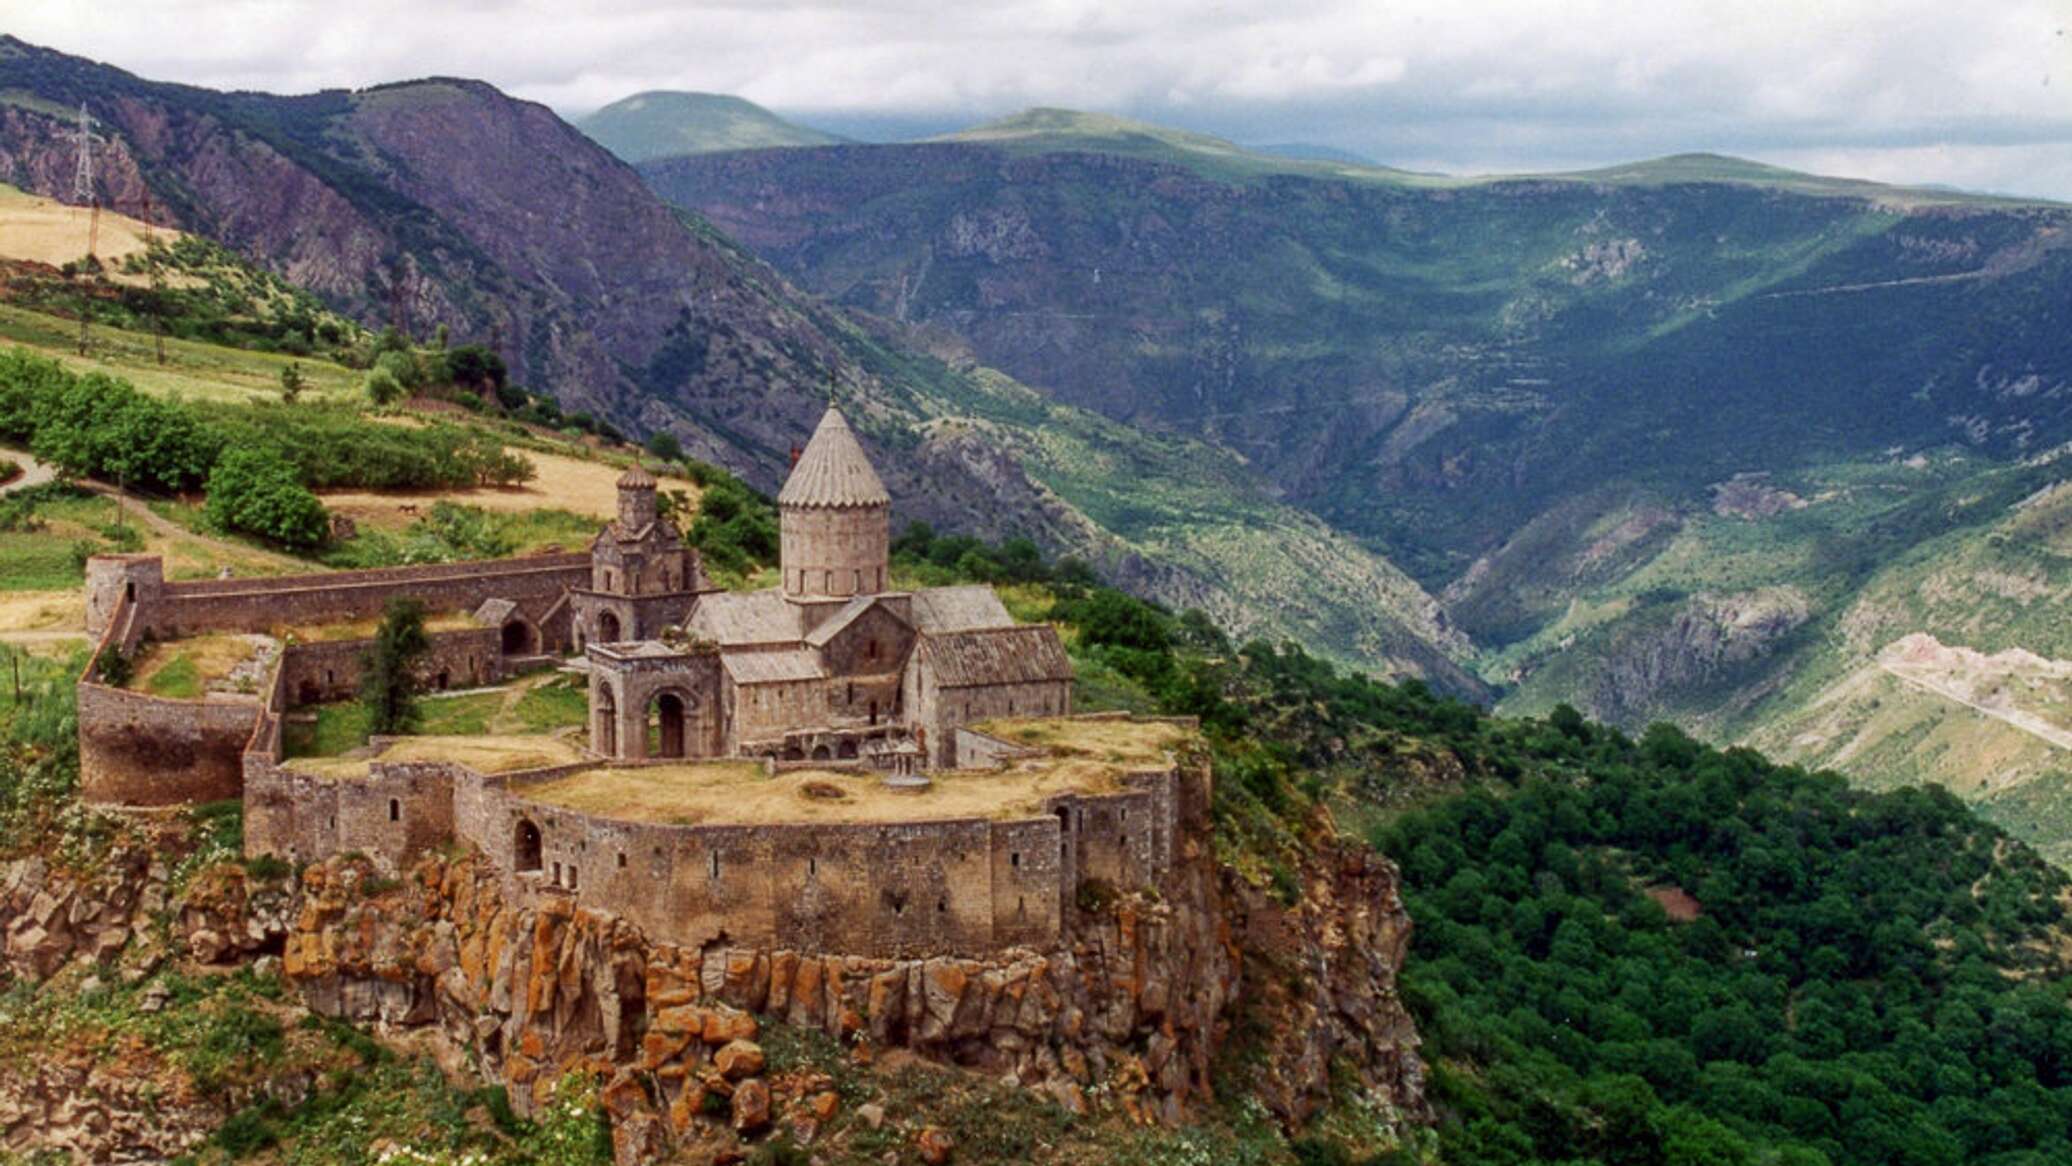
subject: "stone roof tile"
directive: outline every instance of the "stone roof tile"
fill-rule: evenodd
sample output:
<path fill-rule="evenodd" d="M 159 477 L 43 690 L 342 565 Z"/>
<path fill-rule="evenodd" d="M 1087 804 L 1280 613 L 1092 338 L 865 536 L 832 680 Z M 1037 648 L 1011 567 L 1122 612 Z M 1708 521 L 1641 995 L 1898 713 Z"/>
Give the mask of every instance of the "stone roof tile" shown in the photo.
<path fill-rule="evenodd" d="M 829 407 L 778 496 L 780 506 L 815 507 L 856 507 L 889 505 L 890 497 L 839 409 Z"/>
<path fill-rule="evenodd" d="M 944 687 L 967 687 L 997 684 L 1072 680 L 1073 668 L 1055 628 L 1045 623 L 923 636 L 920 647 L 921 666 L 933 670 L 938 684 Z"/>

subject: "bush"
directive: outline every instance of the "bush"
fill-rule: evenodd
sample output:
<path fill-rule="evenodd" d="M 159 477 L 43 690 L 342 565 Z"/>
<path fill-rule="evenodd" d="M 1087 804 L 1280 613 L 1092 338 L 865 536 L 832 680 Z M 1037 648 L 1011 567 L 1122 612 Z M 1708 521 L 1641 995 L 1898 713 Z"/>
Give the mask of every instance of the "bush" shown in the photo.
<path fill-rule="evenodd" d="M 320 501 L 298 479 L 292 466 L 271 448 L 237 447 L 226 452 L 209 475 L 204 515 L 211 524 L 225 531 L 242 531 L 298 548 L 319 546 L 328 537 L 329 517 Z"/>
<path fill-rule="evenodd" d="M 378 407 L 387 407 L 401 400 L 406 394 L 406 387 L 388 369 L 377 367 L 369 372 L 363 383 L 364 391 L 371 402 Z"/>

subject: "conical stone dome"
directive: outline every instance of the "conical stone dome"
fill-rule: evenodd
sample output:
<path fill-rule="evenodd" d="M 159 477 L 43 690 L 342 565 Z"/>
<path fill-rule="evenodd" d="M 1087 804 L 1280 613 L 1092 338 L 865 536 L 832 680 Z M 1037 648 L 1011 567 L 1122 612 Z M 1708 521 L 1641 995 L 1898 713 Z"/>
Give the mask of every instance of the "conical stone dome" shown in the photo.
<path fill-rule="evenodd" d="M 840 412 L 831 407 L 820 423 L 778 497 L 780 525 L 780 555 L 785 595 L 802 600 L 839 599 L 882 592 L 886 588 L 889 563 L 890 496 Z"/>
<path fill-rule="evenodd" d="M 781 507 L 847 507 L 890 506 L 890 496 L 842 414 L 835 408 L 829 407 L 777 498 Z"/>

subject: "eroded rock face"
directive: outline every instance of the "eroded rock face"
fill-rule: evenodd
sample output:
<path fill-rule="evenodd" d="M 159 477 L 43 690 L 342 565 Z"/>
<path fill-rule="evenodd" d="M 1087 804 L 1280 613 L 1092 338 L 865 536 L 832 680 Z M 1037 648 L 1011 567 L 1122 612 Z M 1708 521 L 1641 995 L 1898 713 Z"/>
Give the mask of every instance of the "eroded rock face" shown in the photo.
<path fill-rule="evenodd" d="M 76 957 L 111 961 L 147 926 L 150 916 L 166 906 L 168 869 L 144 847 L 129 847 L 111 854 L 88 876 L 57 868 L 44 856 L 34 855 L 0 863 L 0 934 L 4 934 L 4 946 L 0 946 L 0 977 L 41 981 Z"/>
<path fill-rule="evenodd" d="M 1669 620 L 1622 637 L 1609 652 L 1607 663 L 1591 690 L 1586 711 L 1608 723 L 1638 726 L 1654 715 L 1662 700 L 1683 689 L 1708 682 L 1727 671 L 1762 659 L 1812 615 L 1811 600 L 1795 587 L 1773 587 L 1732 594 L 1700 593 L 1684 601 Z"/>

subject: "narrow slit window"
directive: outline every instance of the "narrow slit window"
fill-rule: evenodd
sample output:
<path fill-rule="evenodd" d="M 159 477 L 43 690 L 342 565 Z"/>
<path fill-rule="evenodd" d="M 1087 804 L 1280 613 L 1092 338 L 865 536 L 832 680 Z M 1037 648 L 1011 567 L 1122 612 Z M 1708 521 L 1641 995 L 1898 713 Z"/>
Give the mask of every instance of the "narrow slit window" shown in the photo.
<path fill-rule="evenodd" d="M 710 856 L 710 877 L 716 880 L 720 877 L 720 855 L 715 851 Z"/>
<path fill-rule="evenodd" d="M 397 823 L 400 819 L 400 803 L 398 799 L 392 798 L 388 801 L 389 820 Z"/>

